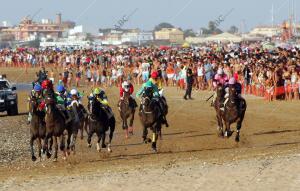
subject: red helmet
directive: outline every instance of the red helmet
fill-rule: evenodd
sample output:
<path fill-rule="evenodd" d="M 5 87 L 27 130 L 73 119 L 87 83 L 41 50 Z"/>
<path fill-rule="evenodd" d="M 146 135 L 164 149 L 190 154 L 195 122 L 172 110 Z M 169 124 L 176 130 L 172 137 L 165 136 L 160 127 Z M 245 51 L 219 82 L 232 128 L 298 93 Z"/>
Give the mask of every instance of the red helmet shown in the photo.
<path fill-rule="evenodd" d="M 156 79 L 158 78 L 158 72 L 155 71 L 151 73 L 151 78 Z"/>
<path fill-rule="evenodd" d="M 43 89 L 49 89 L 53 88 L 52 82 L 51 81 L 47 79 L 48 80 L 44 80 L 41 85 Z"/>

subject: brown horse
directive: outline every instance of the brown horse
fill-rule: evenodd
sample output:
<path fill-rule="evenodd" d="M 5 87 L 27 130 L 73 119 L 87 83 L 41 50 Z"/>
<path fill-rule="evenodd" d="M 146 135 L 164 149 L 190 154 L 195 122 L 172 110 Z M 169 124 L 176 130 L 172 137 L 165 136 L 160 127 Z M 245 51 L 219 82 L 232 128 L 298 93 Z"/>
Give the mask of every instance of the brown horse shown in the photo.
<path fill-rule="evenodd" d="M 45 117 L 46 127 L 46 135 L 44 139 L 43 150 L 44 154 L 46 151 L 48 154 L 48 142 L 50 138 L 52 138 L 54 142 L 54 161 L 57 161 L 58 144 L 58 140 L 56 139 L 60 138 L 60 151 L 64 151 L 64 155 L 66 154 L 65 147 L 65 142 L 64 131 L 66 130 L 65 119 L 61 112 L 60 112 L 56 106 L 56 104 L 53 97 L 48 95 L 45 100 L 46 106 L 46 113 Z"/>
<path fill-rule="evenodd" d="M 221 108 L 224 102 L 225 91 L 223 87 L 219 85 L 216 90 L 216 98 L 213 104 L 214 107 L 216 111 L 216 117 L 218 125 L 218 135 L 221 137 L 225 136 L 224 135 L 223 128 L 223 124 L 222 117 L 223 111 L 219 108 Z"/>
<path fill-rule="evenodd" d="M 144 143 L 147 143 L 151 141 L 151 139 L 148 139 L 147 136 L 149 127 L 152 131 L 152 148 L 154 152 L 157 152 L 157 144 L 158 136 L 161 132 L 162 121 L 161 112 L 158 104 L 156 100 L 152 99 L 153 95 L 152 90 L 151 88 L 146 88 L 142 96 L 139 114 L 141 122 L 143 126 L 143 137 Z"/>
<path fill-rule="evenodd" d="M 133 124 L 135 112 L 135 107 L 136 103 L 132 103 L 135 101 L 130 97 L 130 93 L 128 92 L 124 92 L 123 96 L 119 102 L 118 107 L 119 105 L 120 118 L 121 116 L 122 122 L 122 127 L 126 132 L 126 138 L 128 138 L 128 134 L 133 134 Z M 128 130 L 128 125 L 127 121 L 130 117 L 129 128 Z"/>
<path fill-rule="evenodd" d="M 82 126 L 81 122 L 84 120 L 83 115 L 83 114 L 79 112 L 83 112 L 83 107 L 78 101 L 74 100 L 73 100 L 70 105 L 69 108 L 70 108 L 69 112 L 71 115 L 71 121 L 67 124 L 66 129 L 68 133 L 67 144 L 67 149 L 69 152 L 70 148 L 75 154 L 75 146 L 78 133 L 79 130 Z M 81 132 L 83 132 L 83 129 L 81 129 Z"/>
<path fill-rule="evenodd" d="M 31 155 L 32 161 L 36 161 L 37 158 L 35 157 L 33 145 L 35 140 L 37 140 L 39 156 L 39 157 L 41 161 L 41 153 L 42 143 L 42 139 L 44 139 L 46 134 L 46 129 L 44 120 L 45 114 L 43 111 L 39 110 L 38 105 L 37 98 L 33 97 L 32 97 L 29 102 L 29 112 L 30 112 L 32 116 L 30 128 L 30 136 L 31 134 L 30 143 Z"/>
<path fill-rule="evenodd" d="M 235 139 L 236 142 L 239 142 L 240 138 L 240 132 L 247 107 L 246 101 L 242 98 L 237 96 L 237 94 L 236 90 L 233 86 L 229 86 L 228 88 L 229 96 L 228 100 L 225 106 L 224 111 L 220 110 L 220 103 L 222 103 L 222 91 L 218 90 L 220 89 L 218 87 L 217 93 L 217 97 L 216 101 L 215 106 L 217 112 L 217 116 L 219 127 L 220 134 L 225 136 L 225 137 L 229 137 L 231 136 L 233 132 L 229 129 L 231 124 L 236 122 L 237 124 L 237 133 Z M 223 125 L 222 120 L 224 121 L 226 129 L 225 130 L 224 135 L 223 132 Z"/>

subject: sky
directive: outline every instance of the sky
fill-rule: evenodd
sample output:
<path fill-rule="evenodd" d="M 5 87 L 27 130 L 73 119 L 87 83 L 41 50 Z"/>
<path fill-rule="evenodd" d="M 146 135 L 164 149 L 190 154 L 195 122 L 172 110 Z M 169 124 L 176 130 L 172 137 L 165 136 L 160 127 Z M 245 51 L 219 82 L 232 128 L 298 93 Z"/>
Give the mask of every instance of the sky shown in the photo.
<path fill-rule="evenodd" d="M 137 10 L 121 28 L 139 28 L 145 30 L 152 30 L 158 24 L 162 22 L 168 22 L 183 29 L 191 28 L 197 31 L 202 27 L 206 27 L 209 20 L 215 20 L 221 15 L 226 15 L 232 8 L 233 10 L 219 26 L 223 30 L 227 30 L 230 26 L 235 25 L 243 31 L 248 31 L 256 25 L 272 25 L 272 4 L 274 8 L 274 23 L 278 24 L 287 19 L 289 14 L 289 7 L 294 3 L 295 10 L 300 10 L 300 3 L 296 0 L 106 0 L 108 1 L 100 0 L 0 0 L 0 21 L 8 21 L 13 25 L 18 24 L 21 19 L 28 15 L 32 15 L 41 8 L 41 10 L 34 19 L 38 21 L 44 18 L 48 18 L 54 20 L 57 12 L 62 13 L 62 19 L 75 21 L 77 25 L 83 25 L 86 31 L 91 32 L 96 32 L 98 28 L 113 28 L 124 15 L 128 15 L 136 9 Z M 295 17 L 298 18 L 296 11 Z"/>

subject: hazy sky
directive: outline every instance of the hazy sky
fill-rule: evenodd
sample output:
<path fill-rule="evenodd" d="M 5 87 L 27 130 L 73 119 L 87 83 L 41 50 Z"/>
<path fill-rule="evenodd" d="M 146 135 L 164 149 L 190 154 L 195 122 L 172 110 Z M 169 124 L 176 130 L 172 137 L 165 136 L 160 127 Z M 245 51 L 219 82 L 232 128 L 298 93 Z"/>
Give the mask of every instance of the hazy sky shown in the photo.
<path fill-rule="evenodd" d="M 113 27 L 124 15 L 129 14 L 137 8 L 137 11 L 124 26 L 124 28 L 139 28 L 147 30 L 153 29 L 155 25 L 163 21 L 168 22 L 183 29 L 192 28 L 196 30 L 207 25 L 208 21 L 217 19 L 220 14 L 224 15 L 234 7 L 234 10 L 219 27 L 225 30 L 234 25 L 239 27 L 243 26 L 244 30 L 250 30 L 254 25 L 271 24 L 271 17 L 272 3 L 274 6 L 274 13 L 275 23 L 280 23 L 288 17 L 288 11 L 291 0 L 106 0 L 108 1 L 100 0 L 0 0 L 0 21 L 6 20 L 13 24 L 17 24 L 24 16 L 34 14 L 40 7 L 42 10 L 35 18 L 36 21 L 45 18 L 55 19 L 55 14 L 61 11 L 63 20 L 73 20 L 78 24 L 82 24 L 90 31 L 96 31 L 98 28 Z M 300 10 L 300 2 L 295 1 L 295 10 Z M 245 25 L 241 25 L 242 21 L 244 21 Z"/>

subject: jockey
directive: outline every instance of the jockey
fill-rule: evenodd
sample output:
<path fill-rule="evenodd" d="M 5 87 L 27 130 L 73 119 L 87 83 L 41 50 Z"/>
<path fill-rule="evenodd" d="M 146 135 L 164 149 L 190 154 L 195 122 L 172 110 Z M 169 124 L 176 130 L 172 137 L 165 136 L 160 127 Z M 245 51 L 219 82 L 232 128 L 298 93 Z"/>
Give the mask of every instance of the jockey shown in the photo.
<path fill-rule="evenodd" d="M 221 86 L 224 87 L 224 86 L 228 81 L 228 77 L 224 72 L 222 68 L 220 68 L 217 70 L 217 74 L 214 76 L 213 85 L 215 89 L 217 86 Z M 212 106 L 213 105 L 216 99 L 217 95 L 216 91 L 213 96 L 212 102 Z"/>
<path fill-rule="evenodd" d="M 213 85 L 215 87 L 219 86 L 217 85 L 223 85 L 221 86 L 225 85 L 226 82 L 228 82 L 228 77 L 224 72 L 222 68 L 219 68 L 216 75 L 214 76 Z"/>
<path fill-rule="evenodd" d="M 44 96 L 47 94 L 53 96 L 54 96 L 54 93 L 52 81 L 51 81 L 48 79 L 45 80 L 41 83 L 42 91 L 43 89 L 42 94 Z"/>
<path fill-rule="evenodd" d="M 57 103 L 57 107 L 65 119 L 65 122 L 66 124 L 70 122 L 72 119 L 69 113 L 66 108 L 67 104 L 67 100 L 66 91 L 65 87 L 62 85 L 58 85 L 56 89 L 57 91 L 54 95 L 56 103 Z"/>
<path fill-rule="evenodd" d="M 88 99 L 91 100 L 95 99 L 101 103 L 102 107 L 106 113 L 109 120 L 114 115 L 110 106 L 109 107 L 108 99 L 104 91 L 105 90 L 103 90 L 99 88 L 95 88 L 93 91 L 93 93 L 91 93 Z"/>
<path fill-rule="evenodd" d="M 120 91 L 120 99 L 123 100 L 124 98 L 124 93 L 126 92 L 130 94 L 129 100 L 129 104 L 133 109 L 137 107 L 137 104 L 133 96 L 132 95 L 134 91 L 134 88 L 131 82 L 131 78 L 132 77 L 128 76 L 127 80 L 126 80 L 121 84 Z"/>
<path fill-rule="evenodd" d="M 228 83 L 229 84 L 225 85 L 225 91 L 226 93 L 224 97 L 225 99 L 223 106 L 224 107 L 219 108 L 224 111 L 227 101 L 228 103 L 229 97 L 229 92 L 228 87 L 234 87 L 236 91 L 237 95 L 235 96 L 239 99 L 241 99 L 242 85 L 238 82 L 235 81 L 237 80 L 234 77 L 230 78 Z"/>
<path fill-rule="evenodd" d="M 73 88 L 69 93 L 67 97 L 67 107 L 68 107 L 74 102 L 75 102 L 79 105 L 80 104 L 82 104 L 81 101 L 83 95 L 79 92 L 78 93 L 77 89 Z"/>
<path fill-rule="evenodd" d="M 147 82 L 143 84 L 141 89 L 136 93 L 136 97 L 140 97 L 146 88 L 152 88 L 153 92 L 153 96 L 154 100 L 158 103 L 162 118 L 163 122 L 167 127 L 169 126 L 166 118 L 164 110 L 165 104 L 163 100 L 162 101 L 162 96 L 157 85 L 158 73 L 159 72 L 154 71 L 153 73 L 152 71 L 151 77 Z"/>
<path fill-rule="evenodd" d="M 36 98 L 39 105 L 39 108 L 41 111 L 44 110 L 45 106 L 45 104 L 43 100 L 42 93 L 42 89 L 41 85 L 37 84 L 36 84 L 30 94 L 28 98 L 28 101 L 30 101 L 33 97 Z M 28 117 L 28 124 L 30 124 L 32 119 L 32 114 L 29 110 Z"/>

